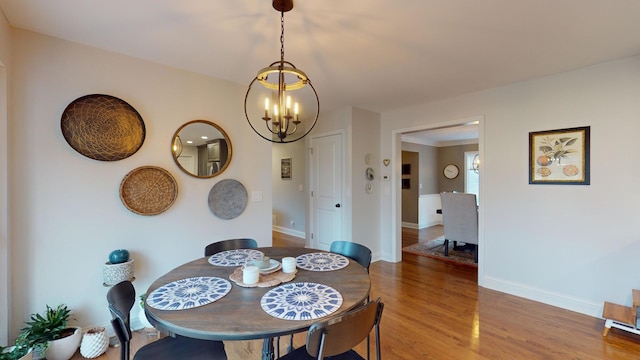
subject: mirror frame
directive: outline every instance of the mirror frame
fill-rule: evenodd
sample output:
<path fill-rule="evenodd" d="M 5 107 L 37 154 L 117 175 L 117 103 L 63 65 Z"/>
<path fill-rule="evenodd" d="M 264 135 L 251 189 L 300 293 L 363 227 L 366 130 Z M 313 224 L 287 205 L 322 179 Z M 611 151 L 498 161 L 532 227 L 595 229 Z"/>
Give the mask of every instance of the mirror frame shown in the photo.
<path fill-rule="evenodd" d="M 182 172 L 196 178 L 205 179 L 212 178 L 221 174 L 226 170 L 231 162 L 233 153 L 232 144 L 229 135 L 217 124 L 207 120 L 192 120 L 180 126 L 175 132 L 171 140 L 170 151 L 175 163 Z M 213 127 L 222 134 L 227 144 L 228 151 L 227 158 L 226 162 L 222 166 L 217 172 L 211 175 L 205 176 L 194 174 L 183 167 L 178 160 L 179 155 L 177 156 L 173 148 L 176 140 L 180 133 L 184 128 L 188 126 L 197 123 L 209 125 Z"/>

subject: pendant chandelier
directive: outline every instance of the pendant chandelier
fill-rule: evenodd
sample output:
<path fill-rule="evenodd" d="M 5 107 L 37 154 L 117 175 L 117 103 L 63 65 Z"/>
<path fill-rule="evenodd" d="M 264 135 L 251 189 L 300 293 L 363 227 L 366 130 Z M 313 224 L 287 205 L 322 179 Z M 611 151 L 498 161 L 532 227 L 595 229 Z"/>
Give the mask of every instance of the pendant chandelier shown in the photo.
<path fill-rule="evenodd" d="M 272 63 L 268 67 L 261 69 L 249 85 L 245 98 L 244 104 L 245 116 L 251 127 L 259 136 L 271 142 L 288 143 L 300 140 L 310 132 L 316 124 L 319 114 L 319 99 L 316 91 L 307 75 L 284 58 L 284 13 L 290 11 L 293 7 L 293 0 L 273 0 L 272 4 L 274 9 L 280 12 L 281 16 L 280 55 L 280 60 Z"/>
<path fill-rule="evenodd" d="M 174 138 L 174 140 L 172 146 L 172 150 L 176 158 L 180 156 L 183 150 L 183 145 L 179 135 Z"/>
<path fill-rule="evenodd" d="M 480 163 L 479 158 L 479 154 L 475 154 L 474 158 L 473 158 L 471 166 L 471 170 L 475 172 L 475 173 L 479 173 L 479 169 Z"/>

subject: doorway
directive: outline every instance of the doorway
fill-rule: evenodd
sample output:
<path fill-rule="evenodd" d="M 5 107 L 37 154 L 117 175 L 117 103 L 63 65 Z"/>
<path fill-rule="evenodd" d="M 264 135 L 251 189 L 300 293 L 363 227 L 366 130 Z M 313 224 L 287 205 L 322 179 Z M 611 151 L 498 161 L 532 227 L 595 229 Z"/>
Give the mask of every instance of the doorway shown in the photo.
<path fill-rule="evenodd" d="M 427 133 L 434 132 L 434 133 L 452 131 L 452 129 L 463 129 L 468 125 L 477 125 L 476 134 L 479 158 L 481 157 L 483 145 L 483 135 L 484 116 L 479 116 L 470 118 L 426 125 L 411 128 L 392 130 L 392 163 L 400 164 L 402 157 L 402 145 L 403 137 L 412 136 L 418 133 L 423 132 Z M 402 176 L 400 166 L 397 166 L 395 170 L 391 173 L 391 203 L 392 207 L 390 224 L 391 236 L 391 261 L 402 261 L 402 199 L 401 186 Z M 482 175 L 478 173 L 478 192 L 481 196 L 481 181 Z M 480 241 L 482 241 L 482 214 L 480 213 L 480 218 L 479 222 L 480 230 Z M 481 271 L 483 254 L 481 249 L 479 255 L 479 271 Z M 458 167 L 465 168 L 463 159 L 461 159 L 462 163 Z M 459 191 L 464 190 L 464 182 L 460 187 Z M 441 169 L 436 169 L 436 173 L 441 173 Z M 441 167 L 442 163 L 437 165 Z"/>

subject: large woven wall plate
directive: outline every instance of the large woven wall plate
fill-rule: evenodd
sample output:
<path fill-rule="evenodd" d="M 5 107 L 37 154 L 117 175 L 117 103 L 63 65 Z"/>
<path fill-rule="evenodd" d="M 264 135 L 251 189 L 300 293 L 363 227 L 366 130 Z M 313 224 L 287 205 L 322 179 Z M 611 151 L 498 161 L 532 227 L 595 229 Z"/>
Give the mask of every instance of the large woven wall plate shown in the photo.
<path fill-rule="evenodd" d="M 172 206 L 176 199 L 178 191 L 176 182 L 174 178 L 167 170 L 154 166 L 144 166 L 135 169 L 128 173 L 123 179 L 120 186 L 120 197 L 125 207 L 136 214 L 143 215 L 156 215 L 162 213 Z"/>
<path fill-rule="evenodd" d="M 226 179 L 215 184 L 209 192 L 208 202 L 210 210 L 219 218 L 227 220 L 233 219 L 237 217 L 243 212 L 246 207 L 248 199 L 248 194 L 246 188 L 241 183 L 236 180 L 230 179 Z"/>
<path fill-rule="evenodd" d="M 93 94 L 81 97 L 70 103 L 63 112 L 61 123 L 62 133 L 65 139 L 72 148 L 81 154 L 92 159 L 103 161 L 115 161 L 125 159 L 138 151 L 144 142 L 146 131 L 143 119 L 133 107 L 121 99 L 109 95 Z"/>

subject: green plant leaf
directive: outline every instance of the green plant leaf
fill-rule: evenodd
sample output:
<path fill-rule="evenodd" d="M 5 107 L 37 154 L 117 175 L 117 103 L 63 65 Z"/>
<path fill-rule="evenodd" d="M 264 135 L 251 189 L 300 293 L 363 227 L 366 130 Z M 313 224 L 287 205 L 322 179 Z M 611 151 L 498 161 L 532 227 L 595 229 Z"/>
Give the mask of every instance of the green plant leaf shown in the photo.
<path fill-rule="evenodd" d="M 37 313 L 30 316 L 31 321 L 26 322 L 26 327 L 22 329 L 19 338 L 22 343 L 29 347 L 38 347 L 47 349 L 49 341 L 60 338 L 63 330 L 67 327 L 67 323 L 71 312 L 66 305 L 62 304 L 55 309 L 47 305 L 46 310 L 43 316 Z"/>

